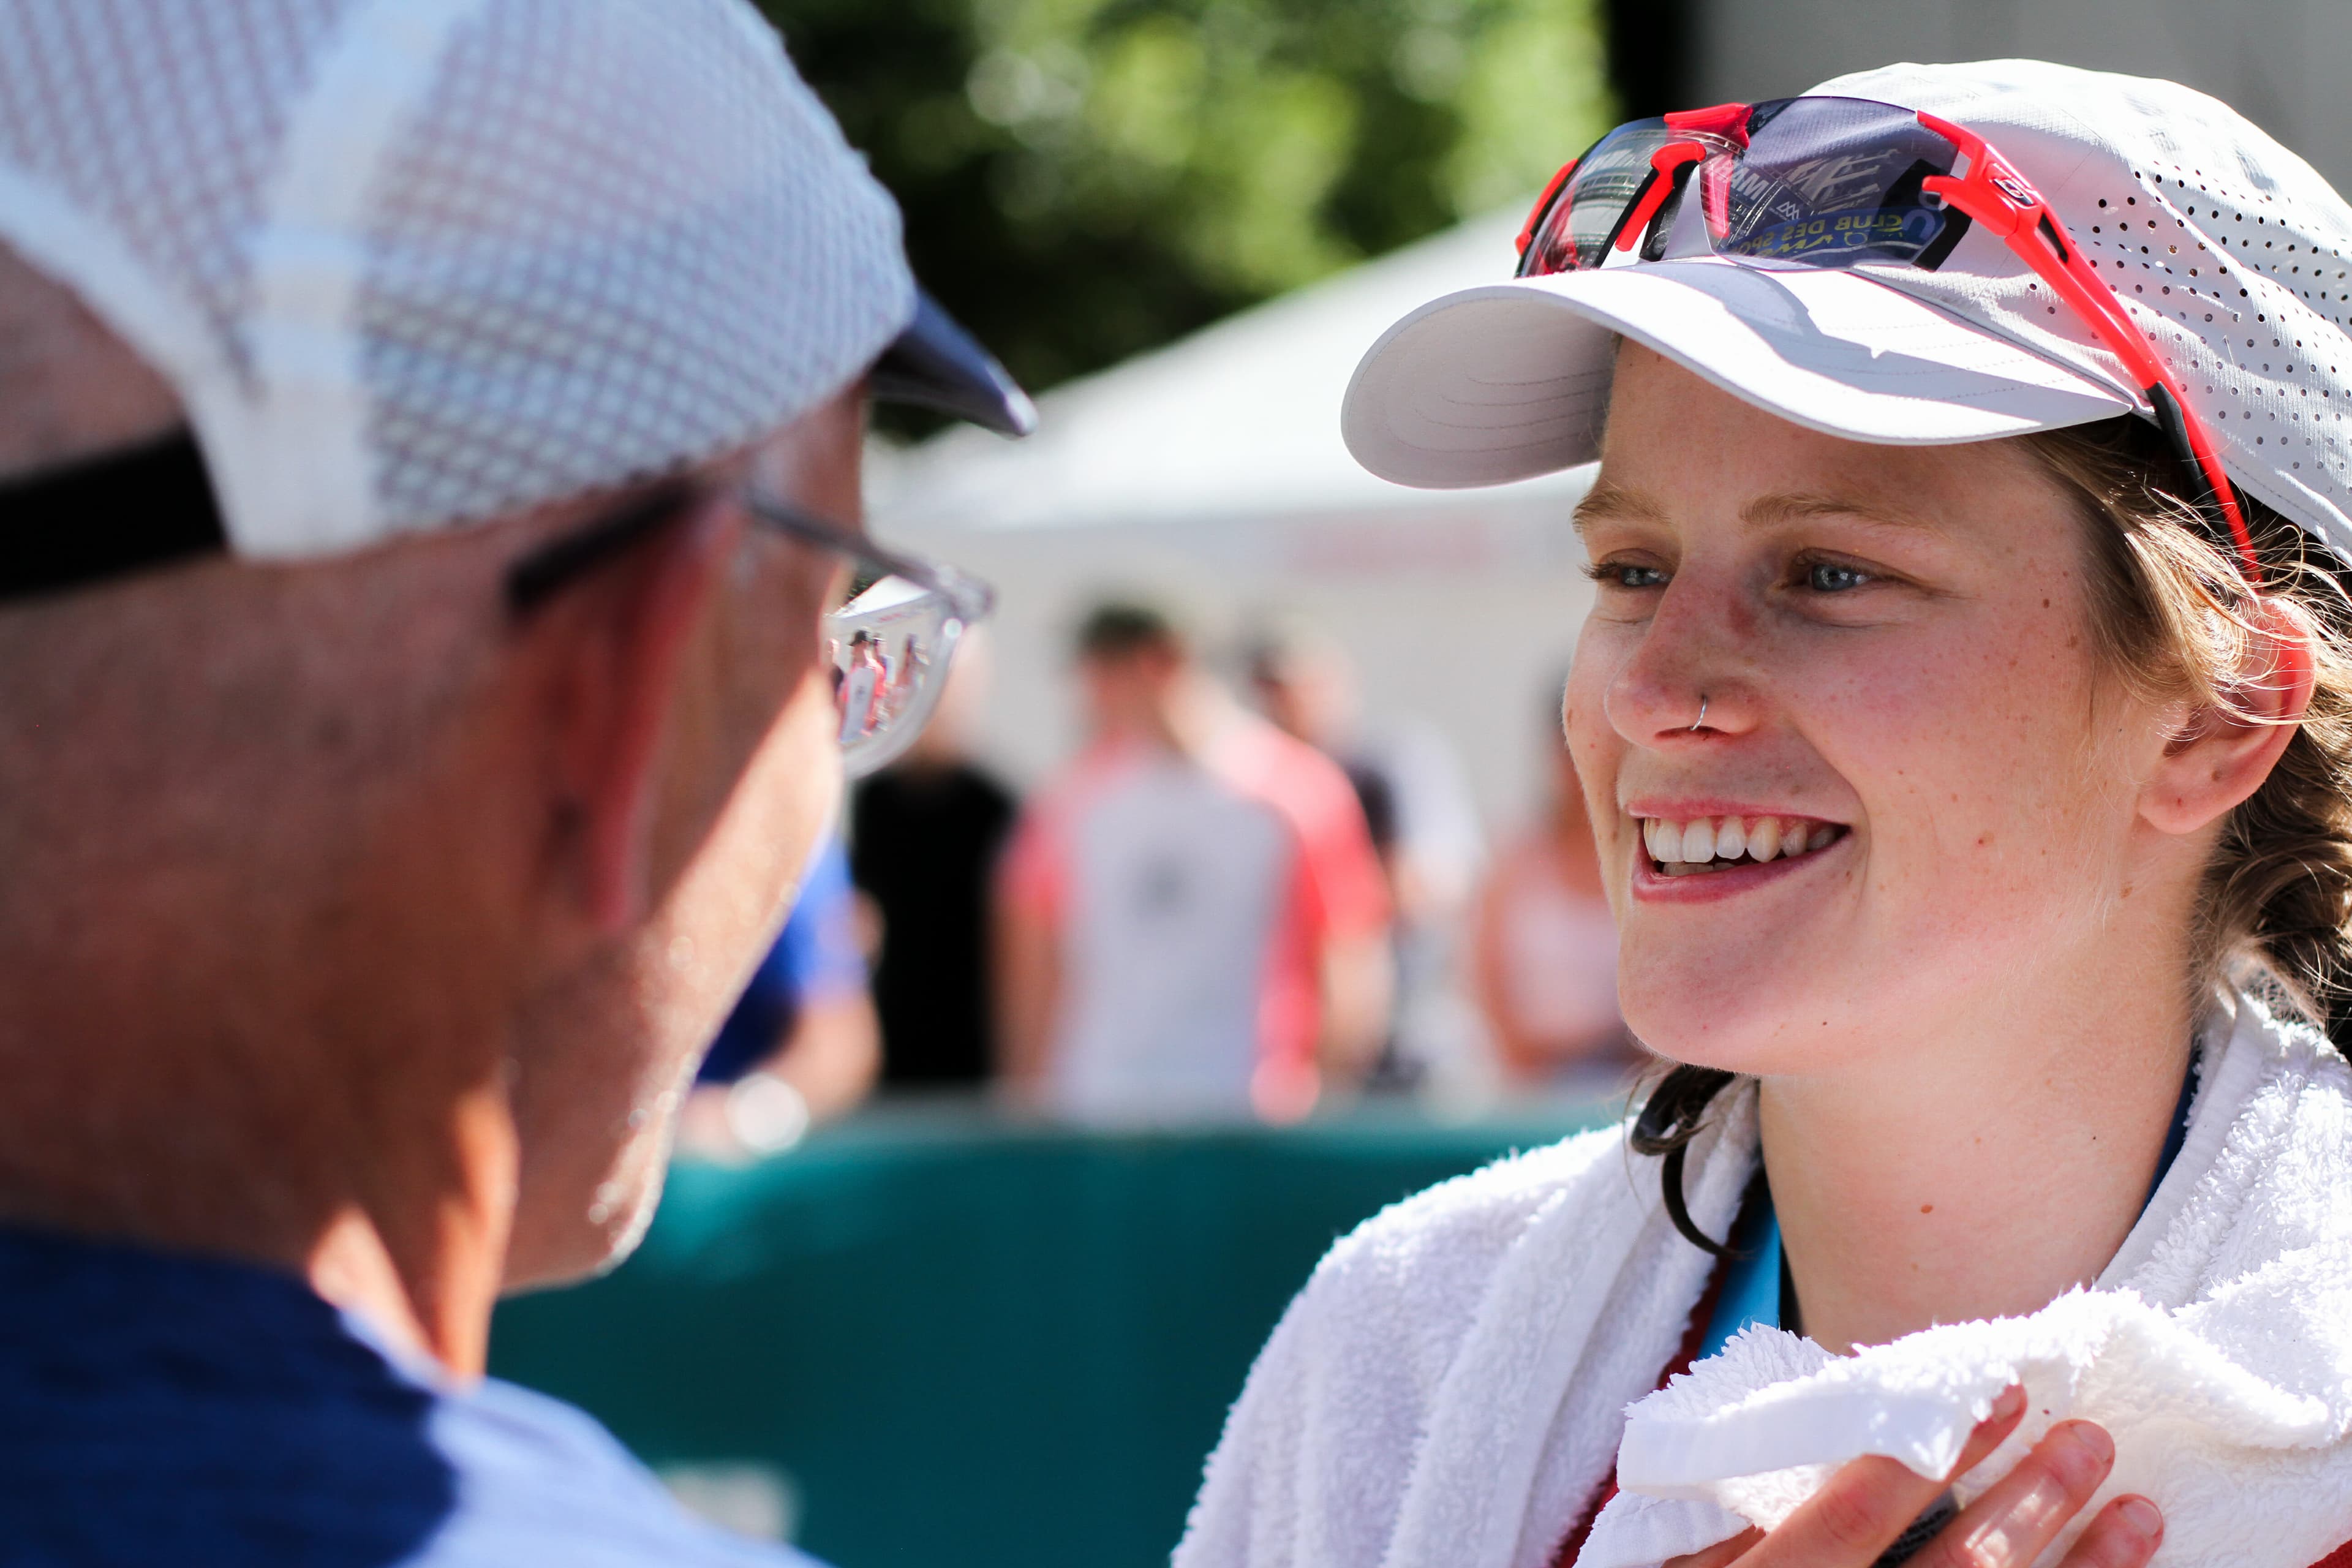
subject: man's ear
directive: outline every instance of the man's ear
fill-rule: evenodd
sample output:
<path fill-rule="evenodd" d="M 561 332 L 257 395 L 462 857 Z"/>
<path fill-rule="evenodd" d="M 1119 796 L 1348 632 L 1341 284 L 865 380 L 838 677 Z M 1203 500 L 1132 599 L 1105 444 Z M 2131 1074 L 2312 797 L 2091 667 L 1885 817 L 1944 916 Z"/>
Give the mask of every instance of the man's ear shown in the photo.
<path fill-rule="evenodd" d="M 2315 686 L 2311 629 L 2300 616 L 2281 603 L 2267 602 L 2251 621 L 2258 635 L 2248 638 L 2245 664 L 2230 695 L 2237 711 L 2204 710 L 2196 715 L 2190 730 L 2169 745 L 2142 792 L 2139 815 L 2153 826 L 2170 835 L 2189 835 L 2206 827 L 2259 791 L 2296 731 L 2295 723 L 2308 708 Z"/>
<path fill-rule="evenodd" d="M 543 725 L 550 760 L 549 836 L 561 883 L 569 888 L 587 925 L 599 935 L 614 934 L 646 919 L 654 901 L 652 847 L 665 749 L 686 694 L 680 678 L 686 656 L 719 586 L 725 563 L 740 533 L 740 521 L 724 495 L 693 500 L 678 517 L 544 607 L 525 635 L 541 642 Z"/>

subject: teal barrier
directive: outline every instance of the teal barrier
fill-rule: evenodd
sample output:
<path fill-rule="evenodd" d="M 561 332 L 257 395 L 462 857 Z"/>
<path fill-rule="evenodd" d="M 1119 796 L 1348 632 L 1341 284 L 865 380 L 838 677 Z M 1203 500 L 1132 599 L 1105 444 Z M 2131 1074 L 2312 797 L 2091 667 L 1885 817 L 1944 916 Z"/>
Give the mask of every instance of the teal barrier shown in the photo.
<path fill-rule="evenodd" d="M 1448 1126 L 1374 1111 L 1292 1130 L 1112 1137 L 1004 1127 L 974 1111 L 880 1112 L 754 1168 L 681 1164 L 645 1246 L 626 1267 L 595 1284 L 507 1303 L 494 1327 L 492 1371 L 586 1406 L 650 1464 L 744 1461 L 781 1470 L 799 1502 L 798 1542 L 839 1567 L 1142 1568 L 1165 1562 L 1223 1416 L 1258 1346 L 1330 1240 L 1391 1201 L 1512 1150 L 1549 1142 L 1613 1113 L 1606 1107 L 1554 1109 L 1517 1122 Z"/>

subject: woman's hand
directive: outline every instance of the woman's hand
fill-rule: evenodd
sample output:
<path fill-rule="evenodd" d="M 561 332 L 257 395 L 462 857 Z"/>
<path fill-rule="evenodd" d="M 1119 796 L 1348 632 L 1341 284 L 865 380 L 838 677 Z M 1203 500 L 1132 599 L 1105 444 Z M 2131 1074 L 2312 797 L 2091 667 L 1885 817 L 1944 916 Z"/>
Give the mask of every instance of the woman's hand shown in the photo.
<path fill-rule="evenodd" d="M 1979 1464 L 2015 1428 L 2026 1408 L 2022 1390 L 2012 1387 L 1996 1402 L 1992 1414 L 1976 1428 L 1958 1465 L 1945 1479 L 1922 1479 L 1895 1459 L 1865 1456 L 1841 1468 L 1822 1489 L 1769 1534 L 1753 1530 L 1706 1551 L 1674 1559 L 1664 1568 L 1869 1568 L 1955 1478 Z M 1965 1509 L 1908 1560 L 1913 1568 L 2027 1568 L 2084 1505 L 2113 1468 L 2114 1444 L 2100 1426 L 2082 1420 L 2059 1423 L 2007 1476 Z M 2060 1568 L 2143 1568 L 2162 1540 L 2162 1517 L 2147 1499 L 2128 1495 L 2113 1500 L 2090 1523 L 2063 1559 Z"/>

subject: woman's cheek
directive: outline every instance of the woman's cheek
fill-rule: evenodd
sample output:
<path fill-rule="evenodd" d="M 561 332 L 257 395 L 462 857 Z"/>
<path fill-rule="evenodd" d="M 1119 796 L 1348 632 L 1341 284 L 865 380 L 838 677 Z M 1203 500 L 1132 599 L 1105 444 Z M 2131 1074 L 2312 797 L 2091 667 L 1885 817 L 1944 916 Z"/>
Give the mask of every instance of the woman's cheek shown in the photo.
<path fill-rule="evenodd" d="M 1584 741 L 1580 744 L 1578 731 L 1572 726 L 1564 726 L 1566 747 L 1582 795 L 1585 811 L 1604 865 L 1612 860 L 1618 814 L 1614 808 L 1615 784 L 1612 758 L 1602 749 Z"/>
<path fill-rule="evenodd" d="M 1941 656 L 1887 664 L 1874 675 L 1856 677 L 1841 700 L 1822 700 L 1813 737 L 1831 766 L 1849 782 L 1860 805 L 1869 894 L 1890 932 L 1913 948 L 1948 943 L 1956 956 L 1974 952 L 1980 961 L 2084 905 L 2083 886 L 2099 881 L 2100 846 L 2113 840 L 2116 809 L 2131 794 L 2089 754 L 2084 740 L 2083 683 L 2062 658 L 2035 664 L 1957 647 Z"/>
<path fill-rule="evenodd" d="M 1565 735 L 1589 788 L 1594 776 L 1587 770 L 1588 760 L 1597 761 L 1603 750 L 1613 749 L 1618 740 L 1607 709 L 1610 686 L 1637 647 L 1638 634 L 1630 626 L 1602 620 L 1598 612 L 1586 617 L 1580 629 L 1567 683 L 1562 717 Z"/>

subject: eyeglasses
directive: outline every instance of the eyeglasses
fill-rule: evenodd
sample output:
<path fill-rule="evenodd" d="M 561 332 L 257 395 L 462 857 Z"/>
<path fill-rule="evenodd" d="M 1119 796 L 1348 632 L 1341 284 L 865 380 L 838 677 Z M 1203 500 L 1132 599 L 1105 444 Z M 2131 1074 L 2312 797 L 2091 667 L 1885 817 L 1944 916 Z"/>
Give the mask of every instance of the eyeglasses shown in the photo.
<path fill-rule="evenodd" d="M 2121 361 L 2187 470 L 2200 477 L 2208 494 L 2197 499 L 2220 541 L 2237 554 L 2250 585 L 2261 581 L 2255 552 L 2210 432 L 2189 408 L 2184 389 L 2033 186 L 1979 136 L 1929 113 L 1861 99 L 1803 97 L 1666 114 L 1617 127 L 1559 173 L 1538 201 L 1519 237 L 1521 278 L 1601 268 L 1618 257 L 1662 260 L 1671 237 L 1701 231 L 1712 254 L 1738 263 L 1845 268 L 1870 264 L 1939 268 L 1974 223 L 1985 225 Z M 1701 223 L 1676 223 L 1692 173 L 1696 170 Z"/>
<path fill-rule="evenodd" d="M 994 595 L 985 584 L 940 563 L 898 552 L 824 522 L 769 494 L 755 483 L 743 489 L 740 501 L 757 523 L 841 558 L 847 568 L 820 620 L 821 647 L 829 664 L 845 773 L 853 779 L 872 773 L 904 753 L 938 706 L 955 651 L 968 630 L 988 616 Z M 667 486 L 604 520 L 550 542 L 518 560 L 507 574 L 507 596 L 512 612 L 526 616 L 570 582 L 675 518 L 696 498 L 690 486 Z"/>

